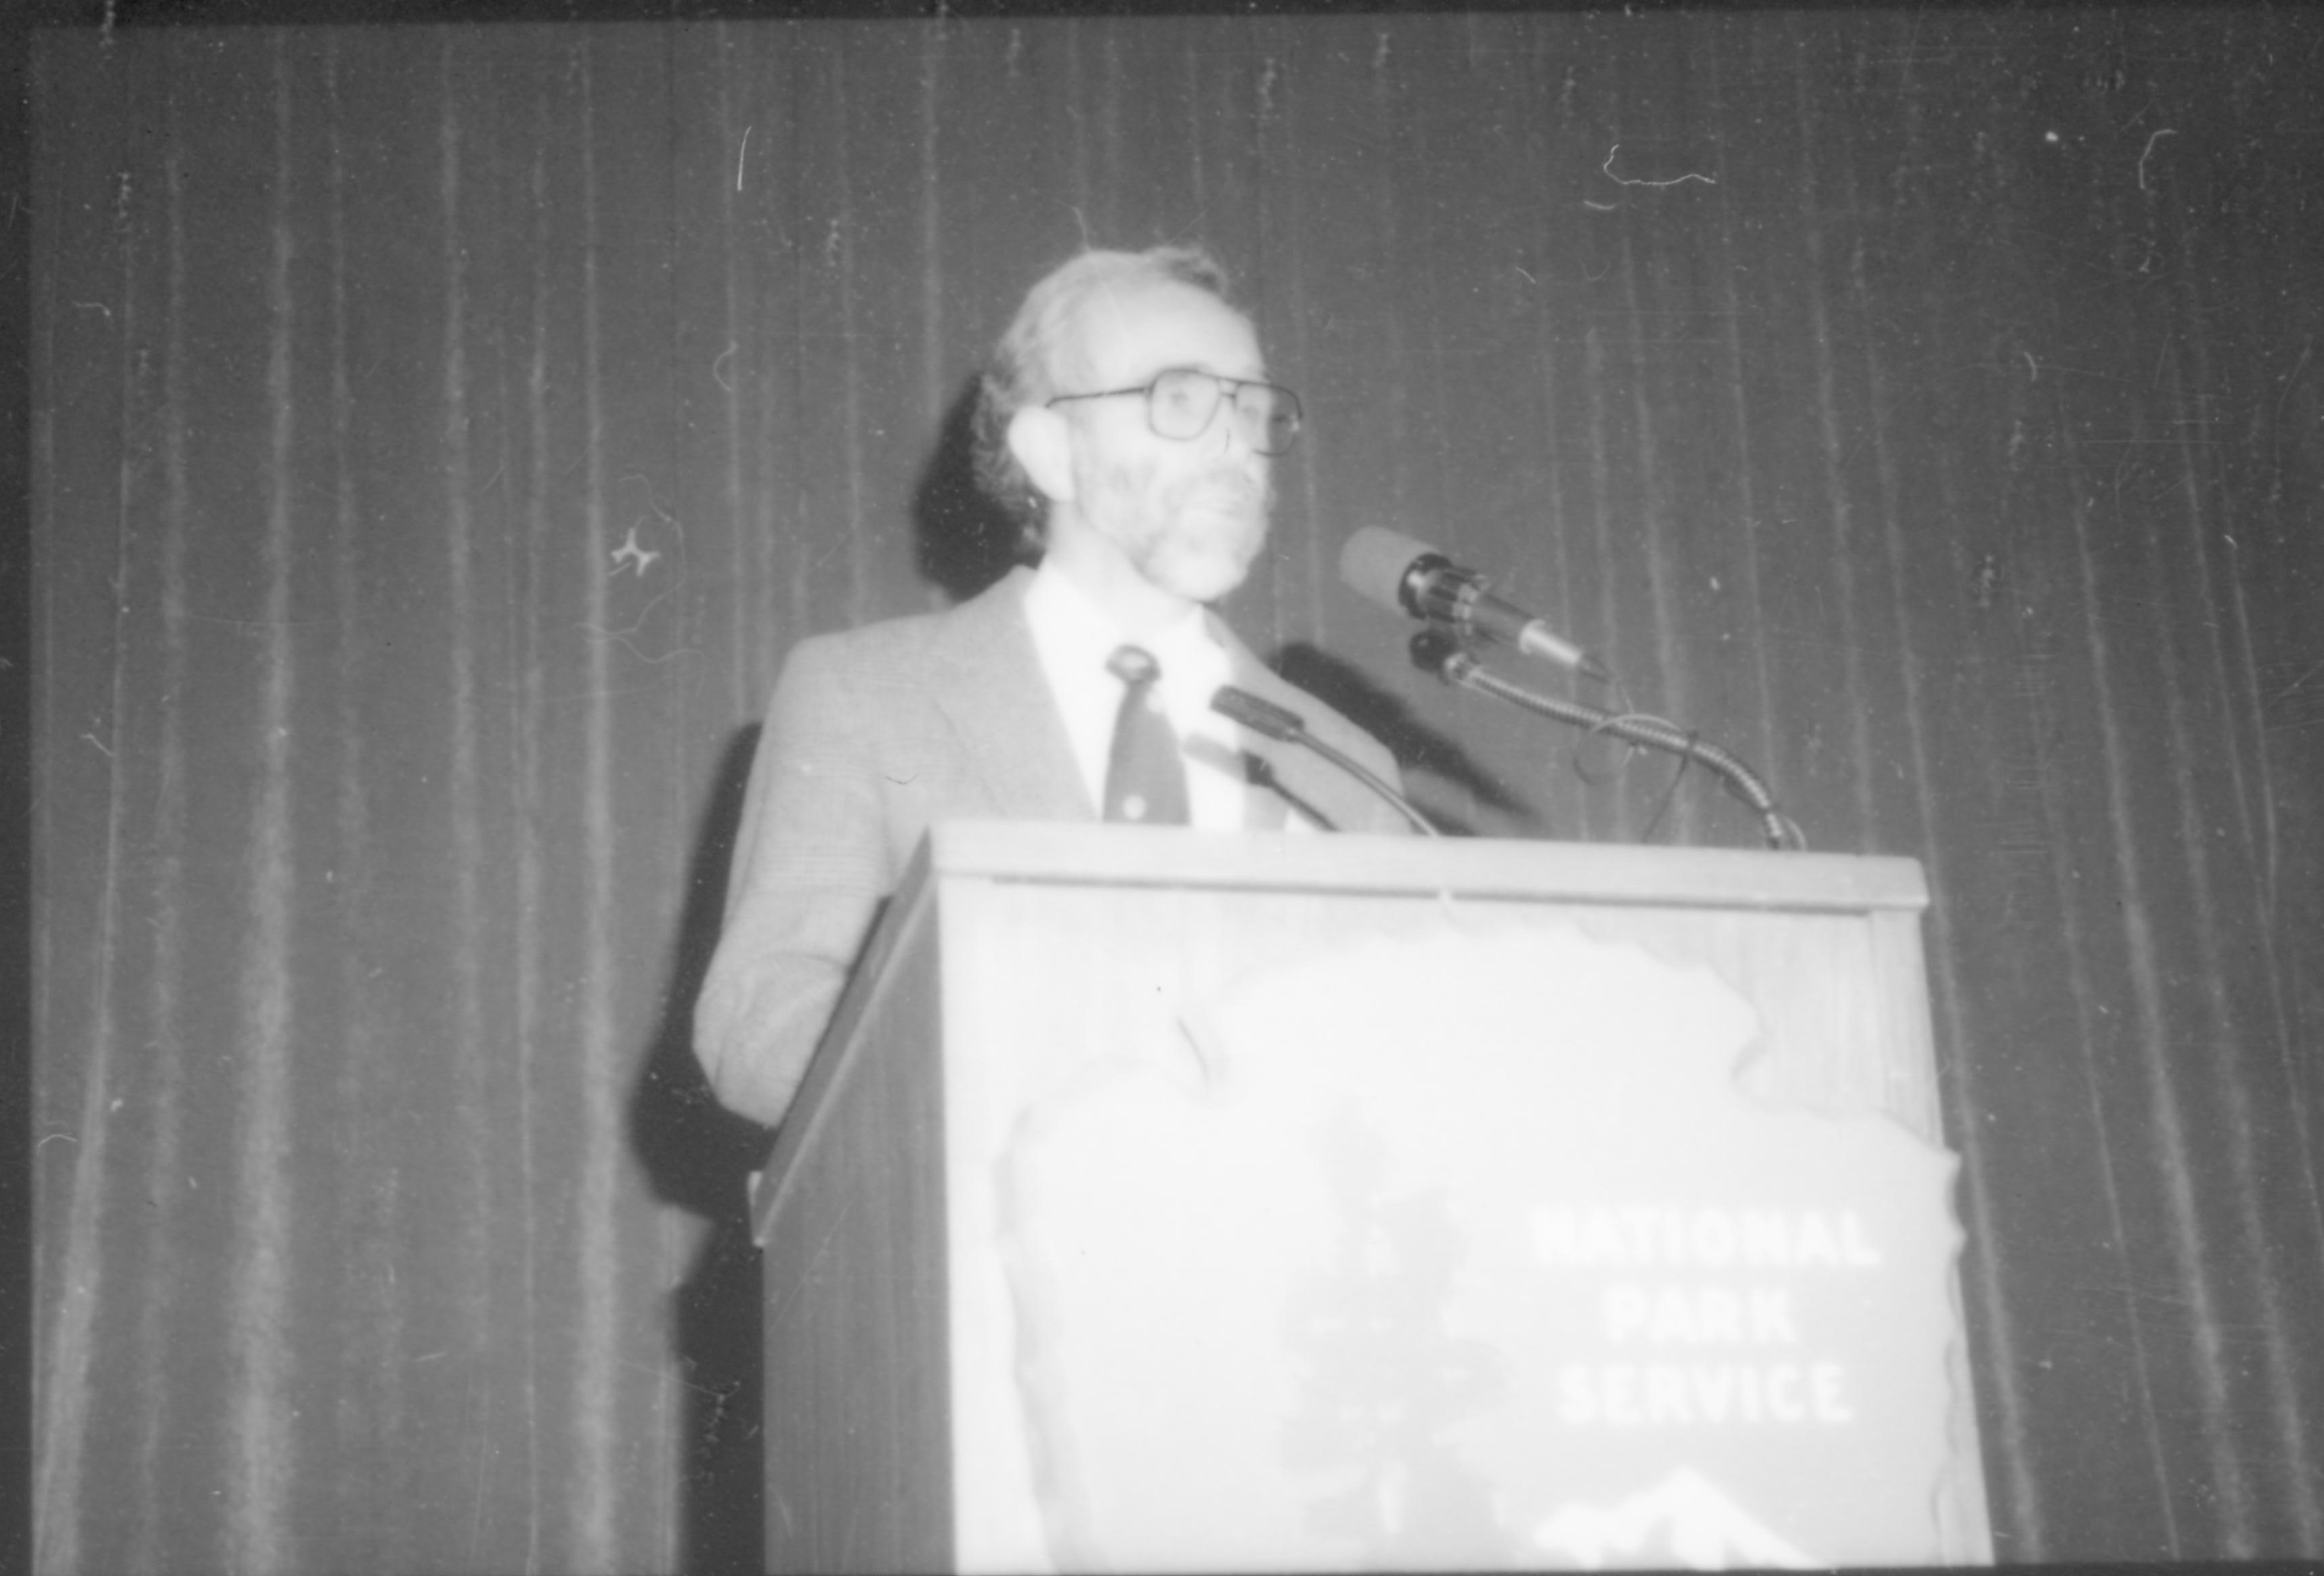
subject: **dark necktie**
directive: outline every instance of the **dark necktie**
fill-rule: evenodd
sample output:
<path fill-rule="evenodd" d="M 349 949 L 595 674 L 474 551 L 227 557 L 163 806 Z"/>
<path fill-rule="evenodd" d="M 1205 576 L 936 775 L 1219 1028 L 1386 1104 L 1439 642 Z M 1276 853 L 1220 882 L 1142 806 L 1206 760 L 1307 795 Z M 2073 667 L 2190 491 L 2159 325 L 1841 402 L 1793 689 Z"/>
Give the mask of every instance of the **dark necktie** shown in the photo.
<path fill-rule="evenodd" d="M 1117 717 L 1105 783 L 1103 815 L 1105 821 L 1165 825 L 1188 824 L 1187 788 L 1179 741 L 1167 716 L 1157 686 L 1160 669 L 1153 655 L 1134 645 L 1123 645 L 1110 657 L 1107 668 L 1125 685 Z"/>

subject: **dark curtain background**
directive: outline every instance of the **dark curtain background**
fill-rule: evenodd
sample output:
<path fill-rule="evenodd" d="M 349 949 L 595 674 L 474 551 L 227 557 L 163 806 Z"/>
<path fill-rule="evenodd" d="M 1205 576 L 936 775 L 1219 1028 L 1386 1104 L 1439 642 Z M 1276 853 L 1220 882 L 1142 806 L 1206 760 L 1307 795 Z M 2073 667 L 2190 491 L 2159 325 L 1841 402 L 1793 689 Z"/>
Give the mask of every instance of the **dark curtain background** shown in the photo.
<path fill-rule="evenodd" d="M 48 1570 L 547 1571 L 740 1568 L 757 1558 L 755 1310 L 740 1194 L 763 1138 L 708 1104 L 684 1041 L 754 717 L 784 650 L 803 633 L 934 605 L 991 574 L 1000 543 L 963 485 L 960 394 L 1025 284 L 1076 245 L 1203 238 L 1227 260 L 1313 426 L 1281 476 L 1276 550 L 1229 611 L 1244 633 L 1389 739 L 1427 804 L 1492 835 L 1748 844 L 1751 817 L 1696 779 L 1573 741 L 1413 670 L 1403 625 L 1337 585 L 1337 544 L 1370 521 L 1442 540 L 1612 659 L 1636 704 L 1694 724 L 1760 766 L 1819 848 L 1921 858 L 1949 1131 L 1966 1159 L 1964 1286 L 1998 1550 L 2014 1560 L 2324 1554 L 2324 1229 L 2318 1166 L 2324 925 L 2324 599 L 2323 17 L 2290 11 L 1910 11 L 82 31 L 36 38 L 33 111 L 39 1560 Z"/>

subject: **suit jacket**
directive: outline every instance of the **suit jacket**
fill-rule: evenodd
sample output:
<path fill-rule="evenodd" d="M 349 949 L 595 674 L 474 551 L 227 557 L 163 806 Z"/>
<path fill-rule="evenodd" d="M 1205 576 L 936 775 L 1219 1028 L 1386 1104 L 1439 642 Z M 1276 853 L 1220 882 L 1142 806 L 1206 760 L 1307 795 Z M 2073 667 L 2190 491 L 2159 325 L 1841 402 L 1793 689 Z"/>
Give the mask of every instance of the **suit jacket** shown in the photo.
<path fill-rule="evenodd" d="M 894 889 L 928 826 L 948 817 L 1090 821 L 1098 818 L 1050 693 L 1021 604 L 1033 571 L 1020 568 L 979 596 L 944 613 L 899 619 L 801 641 L 779 677 L 754 760 L 731 868 L 724 925 L 696 1009 L 696 1047 L 715 1091 L 729 1107 L 771 1125 L 788 1106 L 881 903 Z M 1312 818 L 1344 831 L 1405 833 L 1405 822 L 1374 795 L 1305 750 L 1238 730 L 1250 770 L 1250 826 L 1282 827 L 1293 799 Z M 1272 673 L 1213 618 L 1238 687 L 1300 713 L 1314 735 L 1394 782 L 1393 758 L 1365 733 Z"/>

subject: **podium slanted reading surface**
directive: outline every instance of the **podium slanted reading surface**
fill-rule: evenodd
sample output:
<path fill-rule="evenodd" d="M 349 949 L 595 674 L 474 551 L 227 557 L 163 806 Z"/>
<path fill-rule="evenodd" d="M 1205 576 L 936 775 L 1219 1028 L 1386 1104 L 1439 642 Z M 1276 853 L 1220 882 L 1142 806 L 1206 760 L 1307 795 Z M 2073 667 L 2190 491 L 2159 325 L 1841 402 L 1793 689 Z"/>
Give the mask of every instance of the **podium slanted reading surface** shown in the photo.
<path fill-rule="evenodd" d="M 774 1570 L 1342 1570 L 1989 1562 L 1990 1544 L 1956 1272 L 1955 1158 L 1942 1147 L 1919 930 L 1926 887 L 1911 860 L 1489 841 L 1210 834 L 1163 828 L 956 823 L 936 828 L 869 945 L 752 1197 L 764 1256 L 768 1560 Z"/>

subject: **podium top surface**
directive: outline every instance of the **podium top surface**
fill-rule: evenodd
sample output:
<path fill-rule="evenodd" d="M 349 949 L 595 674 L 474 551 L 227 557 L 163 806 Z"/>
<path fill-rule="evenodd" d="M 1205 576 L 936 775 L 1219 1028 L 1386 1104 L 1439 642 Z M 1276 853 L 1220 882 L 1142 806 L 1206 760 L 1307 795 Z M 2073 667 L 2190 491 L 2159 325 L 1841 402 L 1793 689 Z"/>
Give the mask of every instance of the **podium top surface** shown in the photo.
<path fill-rule="evenodd" d="M 935 826 L 922 853 L 927 876 L 1044 883 L 1417 895 L 1682 907 L 1851 911 L 1924 909 L 1930 901 L 1922 867 L 1912 858 L 1494 839 L 1195 831 L 1181 828 L 1056 823 L 952 821 Z"/>

